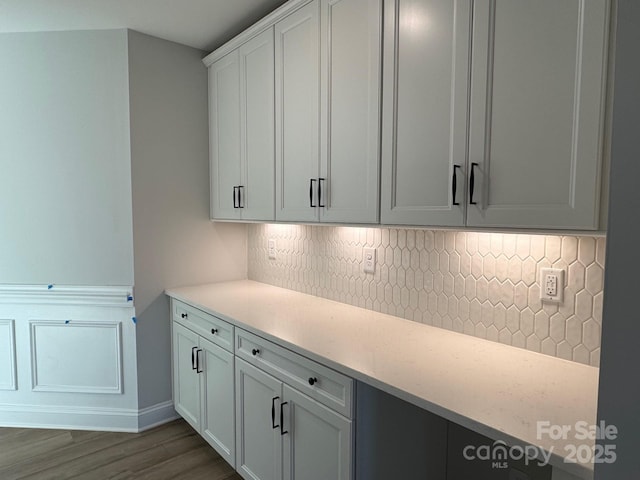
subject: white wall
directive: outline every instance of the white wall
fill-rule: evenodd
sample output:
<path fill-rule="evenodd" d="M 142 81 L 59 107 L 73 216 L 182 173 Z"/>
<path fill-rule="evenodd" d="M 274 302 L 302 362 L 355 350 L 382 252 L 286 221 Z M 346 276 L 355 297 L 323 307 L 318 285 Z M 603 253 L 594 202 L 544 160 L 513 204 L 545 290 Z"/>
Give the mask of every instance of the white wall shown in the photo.
<path fill-rule="evenodd" d="M 169 306 L 163 291 L 168 287 L 247 278 L 246 225 L 213 224 L 209 219 L 207 71 L 200 59 L 205 55 L 201 51 L 131 31 L 129 35 L 129 55 L 133 204 L 135 284 L 135 301 L 137 317 L 137 341 L 139 409 L 171 399 Z"/>
<path fill-rule="evenodd" d="M 617 456 L 615 463 L 607 464 L 602 463 L 595 466 L 595 478 L 599 480 L 640 478 L 640 406 L 640 381 L 637 371 L 640 360 L 638 345 L 640 337 L 640 325 L 638 297 L 638 277 L 640 270 L 640 223 L 637 216 L 640 211 L 640 191 L 638 187 L 640 176 L 640 141 L 638 135 L 640 131 L 640 64 L 637 59 L 640 48 L 640 3 L 635 0 L 618 0 L 616 51 L 610 186 L 610 201 L 607 246 L 607 269 L 605 275 L 602 345 L 598 409 L 598 419 L 619 428 L 619 437 L 613 441 L 603 440 L 598 443 L 605 445 L 615 445 Z"/>
<path fill-rule="evenodd" d="M 0 283 L 19 284 L 133 285 L 133 261 L 127 87 L 126 31 L 109 31 L 0 34 Z"/>

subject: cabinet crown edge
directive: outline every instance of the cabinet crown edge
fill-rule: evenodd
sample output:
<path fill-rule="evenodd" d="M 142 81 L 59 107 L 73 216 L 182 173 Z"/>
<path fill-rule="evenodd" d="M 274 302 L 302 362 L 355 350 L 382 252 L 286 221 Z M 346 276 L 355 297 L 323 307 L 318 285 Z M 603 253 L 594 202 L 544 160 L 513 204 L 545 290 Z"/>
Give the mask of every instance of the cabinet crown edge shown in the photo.
<path fill-rule="evenodd" d="M 211 66 L 216 61 L 220 59 L 252 38 L 259 34 L 290 14 L 297 9 L 314 0 L 290 0 L 285 3 L 231 39 L 202 59 L 202 61 L 207 68 Z"/>

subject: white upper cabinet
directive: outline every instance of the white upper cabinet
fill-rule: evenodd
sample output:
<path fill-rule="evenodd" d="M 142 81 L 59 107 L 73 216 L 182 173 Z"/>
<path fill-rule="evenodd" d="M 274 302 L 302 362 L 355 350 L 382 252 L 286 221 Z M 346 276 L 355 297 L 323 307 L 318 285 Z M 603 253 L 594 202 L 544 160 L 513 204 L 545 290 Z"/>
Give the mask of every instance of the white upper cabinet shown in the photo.
<path fill-rule="evenodd" d="M 471 5 L 471 0 L 385 0 L 384 97 L 381 223 L 390 224 L 459 226 L 464 224 L 466 171 Z"/>
<path fill-rule="evenodd" d="M 387 0 L 385 6 L 385 87 L 383 109 L 383 162 L 381 222 L 387 224 L 598 229 L 605 102 L 609 3 L 601 0 L 477 0 L 473 4 L 468 0 Z"/>
<path fill-rule="evenodd" d="M 606 110 L 610 0 L 292 0 L 204 60 L 210 66 L 212 186 L 212 216 L 217 219 L 400 225 L 592 230 L 599 228 Z"/>
<path fill-rule="evenodd" d="M 241 181 L 241 161 L 240 150 L 241 146 L 240 129 L 240 74 L 238 52 L 234 51 L 214 63 L 209 70 L 209 108 L 210 126 L 211 212 L 212 218 L 229 219 L 240 219 L 240 211 L 237 207 L 238 187 Z"/>
<path fill-rule="evenodd" d="M 319 173 L 319 91 L 320 69 L 319 26 L 320 13 L 318 1 L 314 1 L 297 10 L 275 25 L 276 89 L 275 95 L 276 105 L 276 219 L 287 221 L 317 221 L 317 193 Z"/>
<path fill-rule="evenodd" d="M 467 225 L 596 229 L 598 224 L 606 71 L 609 3 L 602 0 L 476 0 L 474 10 L 469 159 L 474 165 L 474 204 L 468 207 Z"/>
<path fill-rule="evenodd" d="M 210 70 L 211 182 L 212 218 L 219 219 L 274 220 L 274 54 L 273 29 L 269 28 L 211 65 Z"/>
<path fill-rule="evenodd" d="M 322 52 L 321 75 L 321 177 L 318 184 L 321 197 L 318 201 L 321 220 L 329 222 L 378 223 L 380 157 L 379 152 L 380 119 L 381 19 L 381 0 L 321 0 L 321 48 Z"/>
<path fill-rule="evenodd" d="M 377 223 L 379 196 L 379 130 L 381 26 L 380 0 L 316 0 L 306 5 L 276 24 L 276 219 L 288 221 L 315 221 L 357 223 Z"/>

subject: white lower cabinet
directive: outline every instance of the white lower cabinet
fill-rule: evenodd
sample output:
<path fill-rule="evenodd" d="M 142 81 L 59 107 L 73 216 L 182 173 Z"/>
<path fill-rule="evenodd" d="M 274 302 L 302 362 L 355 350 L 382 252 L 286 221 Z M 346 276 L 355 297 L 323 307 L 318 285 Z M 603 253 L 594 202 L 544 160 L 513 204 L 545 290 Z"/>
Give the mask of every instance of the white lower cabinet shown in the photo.
<path fill-rule="evenodd" d="M 283 389 L 282 418 L 284 433 L 283 438 L 283 480 L 301 479 L 310 480 L 348 480 L 352 478 L 352 422 L 321 404 L 284 384 Z"/>
<path fill-rule="evenodd" d="M 203 406 L 201 424 L 201 434 L 210 445 L 231 465 L 235 465 L 235 446 L 234 397 L 233 393 L 234 377 L 234 355 L 201 337 L 200 345 L 204 362 L 201 368 L 204 385 L 202 389 Z"/>
<path fill-rule="evenodd" d="M 236 434 L 237 470 L 246 480 L 351 480 L 353 476 L 353 430 L 352 379 L 253 334 L 237 329 L 235 334 L 236 372 Z"/>
<path fill-rule="evenodd" d="M 195 360 L 199 344 L 199 336 L 181 325 L 173 322 L 173 385 L 175 410 L 195 429 L 200 432 L 201 424 L 201 389 L 200 376 L 196 373 Z"/>
<path fill-rule="evenodd" d="M 282 469 L 281 454 L 282 450 L 281 433 L 275 418 L 279 418 L 279 408 L 281 396 L 282 383 L 266 373 L 237 358 L 236 365 L 236 403 L 237 425 L 236 438 L 237 460 L 237 470 L 243 478 L 250 480 L 278 480 L 282 478 L 281 473 Z"/>
<path fill-rule="evenodd" d="M 256 367 L 238 358 L 236 364 L 236 395 L 237 429 L 236 436 L 237 470 L 246 480 L 292 480 L 296 479 L 313 480 L 350 480 L 352 476 L 352 421 L 348 419 Z"/>
<path fill-rule="evenodd" d="M 230 352 L 199 335 L 180 323 L 173 321 L 173 390 L 175 409 L 230 465 L 235 466 L 235 422 L 234 399 L 234 355 Z M 211 336 L 218 335 L 219 329 L 215 327 L 211 329 Z M 187 317 L 183 317 L 189 325 Z"/>
<path fill-rule="evenodd" d="M 175 410 L 246 480 L 351 480 L 353 476 L 353 380 L 337 372 L 181 302 L 173 300 L 172 305 L 173 389 Z"/>

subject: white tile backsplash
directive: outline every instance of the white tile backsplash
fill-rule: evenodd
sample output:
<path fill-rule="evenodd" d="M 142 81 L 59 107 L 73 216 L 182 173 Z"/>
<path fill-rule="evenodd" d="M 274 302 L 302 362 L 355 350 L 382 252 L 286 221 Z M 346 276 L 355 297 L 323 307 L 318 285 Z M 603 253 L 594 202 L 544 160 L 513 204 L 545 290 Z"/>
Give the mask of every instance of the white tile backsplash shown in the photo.
<path fill-rule="evenodd" d="M 409 229 L 257 224 L 249 226 L 249 278 L 258 281 L 334 300 L 495 341 L 594 366 L 599 366 L 603 286 L 605 239 L 600 237 L 463 232 Z M 539 298 L 539 269 L 546 267 L 566 269 L 565 300 L 561 305 L 542 303 Z M 377 262 L 375 274 L 363 273 L 363 247 L 376 248 Z M 268 238 L 276 238 L 277 254 L 275 261 L 268 259 Z"/>

